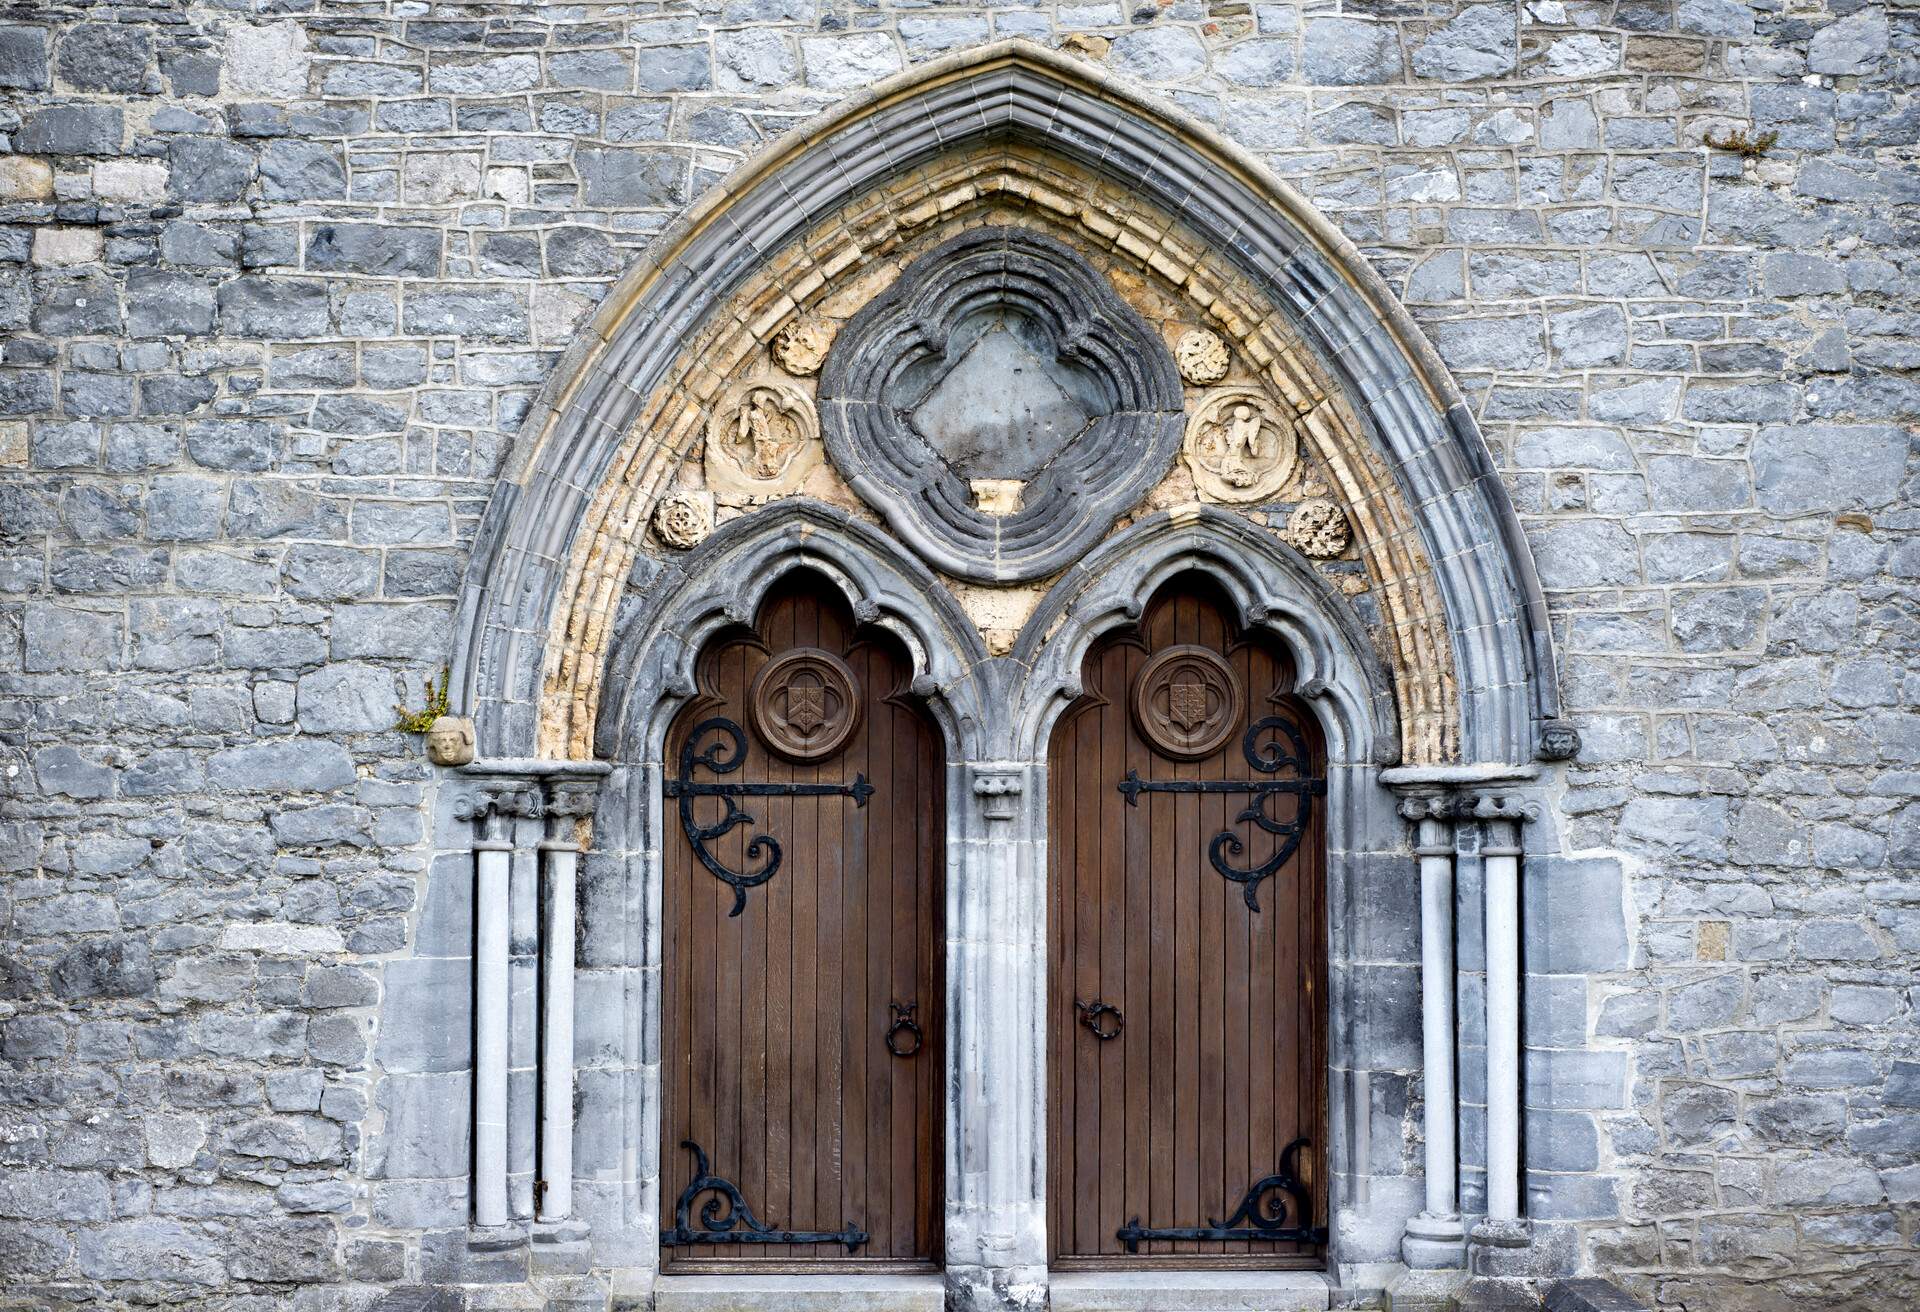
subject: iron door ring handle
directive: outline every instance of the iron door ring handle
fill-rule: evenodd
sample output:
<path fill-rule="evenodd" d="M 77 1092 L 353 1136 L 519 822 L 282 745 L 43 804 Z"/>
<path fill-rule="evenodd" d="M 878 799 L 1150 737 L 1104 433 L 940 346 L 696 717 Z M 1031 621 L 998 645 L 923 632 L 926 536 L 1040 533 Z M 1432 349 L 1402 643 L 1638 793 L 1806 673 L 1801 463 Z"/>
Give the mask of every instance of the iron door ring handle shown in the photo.
<path fill-rule="evenodd" d="M 1091 1004 L 1077 1001 L 1075 1007 L 1080 1014 L 1080 1023 L 1102 1041 L 1111 1041 L 1119 1036 L 1124 1026 L 1124 1016 L 1119 1008 L 1096 998 Z M 1111 1016 L 1111 1027 L 1107 1025 L 1104 1018 Z"/>
<path fill-rule="evenodd" d="M 913 1017 L 917 1009 L 917 1003 L 895 1003 L 889 1004 L 893 1016 L 893 1020 L 884 1037 L 884 1043 L 891 1055 L 897 1058 L 910 1058 L 919 1052 L 924 1043 L 924 1033 Z M 910 1038 L 912 1046 L 907 1046 L 901 1038 L 902 1033 Z"/>

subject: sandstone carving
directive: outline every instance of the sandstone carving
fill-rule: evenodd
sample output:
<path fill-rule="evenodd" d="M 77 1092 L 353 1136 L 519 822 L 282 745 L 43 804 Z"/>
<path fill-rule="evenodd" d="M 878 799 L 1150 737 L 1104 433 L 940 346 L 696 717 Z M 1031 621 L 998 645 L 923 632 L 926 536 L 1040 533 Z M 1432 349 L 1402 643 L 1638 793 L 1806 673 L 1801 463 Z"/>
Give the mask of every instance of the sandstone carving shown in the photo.
<path fill-rule="evenodd" d="M 1004 517 L 1017 513 L 1020 508 L 1021 496 L 1026 481 L 1018 479 L 975 479 L 970 482 L 976 509 L 983 514 L 995 517 Z"/>
<path fill-rule="evenodd" d="M 690 491 L 676 491 L 664 495 L 656 505 L 653 522 L 656 535 L 667 546 L 682 550 L 696 546 L 712 532 L 714 525 L 713 501 L 711 495 Z"/>
<path fill-rule="evenodd" d="M 1197 488 L 1204 498 L 1231 503 L 1252 503 L 1273 498 L 1292 476 L 1297 458 L 1297 442 L 1292 422 L 1281 414 L 1265 394 L 1254 389 L 1238 388 L 1217 390 L 1204 401 L 1187 425 L 1184 454 Z"/>
<path fill-rule="evenodd" d="M 771 380 L 756 380 L 736 388 L 715 411 L 707 427 L 705 462 L 708 487 L 721 502 L 732 504 L 758 504 L 797 491 L 821 460 L 818 420 L 811 400 L 794 387 Z"/>
<path fill-rule="evenodd" d="M 1293 511 L 1281 536 L 1283 540 L 1307 557 L 1321 559 L 1336 557 L 1345 551 L 1351 539 L 1351 530 L 1345 514 L 1329 500 L 1317 499 L 1304 502 Z"/>
<path fill-rule="evenodd" d="M 468 718 L 449 715 L 442 715 L 434 720 L 425 737 L 426 748 L 429 760 L 434 764 L 442 766 L 461 766 L 471 763 L 475 758 L 475 736 L 473 722 Z"/>
<path fill-rule="evenodd" d="M 778 331 L 771 345 L 772 356 L 782 369 L 796 376 L 811 376 L 819 370 L 832 340 L 832 334 L 820 320 L 802 316 L 790 321 Z"/>
<path fill-rule="evenodd" d="M 1202 328 L 1189 329 L 1180 339 L 1175 350 L 1176 362 L 1183 377 L 1191 384 L 1203 386 L 1218 382 L 1228 371 L 1230 359 L 1225 343 L 1217 334 Z"/>

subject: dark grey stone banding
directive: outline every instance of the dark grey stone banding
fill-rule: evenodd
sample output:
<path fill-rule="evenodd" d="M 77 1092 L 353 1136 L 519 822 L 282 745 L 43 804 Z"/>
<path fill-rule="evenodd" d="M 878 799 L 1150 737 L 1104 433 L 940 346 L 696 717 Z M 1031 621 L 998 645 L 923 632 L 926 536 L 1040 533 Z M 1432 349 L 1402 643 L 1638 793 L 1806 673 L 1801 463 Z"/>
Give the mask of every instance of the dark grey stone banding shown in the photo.
<path fill-rule="evenodd" d="M 894 531 L 939 568 L 976 581 L 1025 581 L 1055 572 L 1079 556 L 1166 473 L 1181 440 L 1182 383 L 1160 336 L 1076 252 L 1052 238 L 1021 229 L 984 227 L 954 238 L 912 263 L 892 286 L 864 306 L 840 332 L 827 359 L 819 392 L 822 432 L 829 454 L 854 490 L 884 515 Z M 962 417 L 942 410 L 937 426 L 924 421 L 929 399 L 985 339 L 968 328 L 997 313 L 1025 326 L 1046 376 L 1032 382 L 1060 397 L 1059 409 L 1080 420 L 1077 430 L 1049 443 L 1039 431 L 1020 434 L 1029 451 L 976 453 Z M 1019 511 L 1001 518 L 976 510 L 964 473 L 1026 480 Z"/>
<path fill-rule="evenodd" d="M 1248 155 L 1176 111 L 1151 104 L 1101 72 L 1026 43 L 1005 43 L 925 65 L 796 133 L 742 172 L 738 189 L 689 215 L 663 242 L 670 254 L 637 270 L 612 295 L 594 336 L 583 334 L 528 417 L 511 476 L 490 505 L 463 591 L 454 687 L 458 705 L 476 715 L 484 754 L 528 755 L 534 742 L 542 655 L 564 577 L 567 547 L 625 434 L 693 331 L 779 249 L 824 215 L 947 151 L 997 140 L 1038 145 L 1116 182 L 1178 218 L 1262 288 L 1338 377 L 1410 503 L 1436 575 L 1453 647 L 1460 705 L 1460 758 L 1467 763 L 1532 760 L 1540 723 L 1558 717 L 1558 696 L 1545 605 L 1516 516 L 1456 388 L 1383 284 L 1350 247 Z"/>

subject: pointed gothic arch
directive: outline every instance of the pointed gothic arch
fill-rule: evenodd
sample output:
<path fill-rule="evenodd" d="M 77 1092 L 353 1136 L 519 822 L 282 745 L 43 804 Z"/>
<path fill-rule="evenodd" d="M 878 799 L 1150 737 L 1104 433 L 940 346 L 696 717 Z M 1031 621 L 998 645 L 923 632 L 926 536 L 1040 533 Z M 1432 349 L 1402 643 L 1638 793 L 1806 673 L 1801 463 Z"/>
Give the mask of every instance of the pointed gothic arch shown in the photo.
<path fill-rule="evenodd" d="M 573 343 L 531 411 L 482 523 L 460 601 L 452 700 L 477 722 L 480 757 L 445 795 L 448 820 L 474 819 L 475 851 L 493 861 L 544 804 L 553 861 L 587 844 L 564 790 L 583 777 L 609 779 L 590 845 L 585 970 L 623 999 L 619 1079 L 597 1079 L 580 1100 L 597 1156 L 572 1165 L 571 1049 L 558 1040 L 540 1062 L 561 1092 L 539 1103 L 543 1171 L 571 1172 L 602 1259 L 658 1273 L 663 1176 L 649 1152 L 659 1108 L 659 925 L 664 736 L 704 640 L 747 617 L 777 577 L 804 568 L 900 641 L 945 741 L 947 1031 L 944 1262 L 950 1307 L 1027 1308 L 1045 1302 L 1045 1061 L 1035 1044 L 1049 1007 L 1044 955 L 1049 727 L 1072 696 L 1087 646 L 1175 572 L 1208 574 L 1240 614 L 1290 647 L 1327 736 L 1333 852 L 1328 1000 L 1332 1267 L 1349 1271 L 1392 1258 L 1413 1203 L 1398 1168 L 1380 1174 L 1367 1146 L 1403 1133 L 1378 1091 L 1451 1066 L 1452 1026 L 1416 1046 L 1421 966 L 1403 957 L 1416 932 L 1421 943 L 1451 943 L 1451 901 L 1373 907 L 1373 890 L 1408 888 L 1399 789 L 1420 792 L 1432 826 L 1455 817 L 1453 790 L 1530 782 L 1536 758 L 1567 756 L 1544 603 L 1517 520 L 1465 401 L 1410 319 L 1348 240 L 1243 150 L 1086 63 L 1017 40 L 943 58 L 894 77 L 759 154 L 656 242 Z M 889 503 L 914 473 L 864 460 L 856 423 L 821 411 L 876 401 L 904 355 L 835 360 L 838 348 L 907 339 L 868 311 L 911 302 L 929 324 L 965 302 L 917 272 L 950 251 L 1036 261 L 1019 295 L 1062 328 L 1047 343 L 1063 361 L 1088 339 L 1077 306 L 1050 302 L 1045 285 L 1106 285 L 1126 305 L 1106 310 L 1128 348 L 1081 364 L 1132 398 L 1137 424 L 1091 425 L 1114 458 L 1083 462 L 1070 532 L 1007 553 L 948 482 L 934 527 Z M 1226 393 L 1262 397 L 1286 417 L 1315 491 L 1344 515 L 1352 550 L 1295 552 L 1260 503 L 1181 479 L 1174 448 Z M 714 442 L 745 442 L 755 396 L 817 445 L 780 486 L 728 491 L 715 484 Z M 527 1143 L 536 1109 L 508 1098 L 504 1044 L 476 1063 L 476 1081 L 520 1129 L 475 1152 L 476 1188 L 496 1222 L 507 1209 L 506 1142 Z M 572 922 L 560 917 L 540 949 L 557 982 L 541 999 L 562 1020 L 571 1006 Z M 1201 382 L 1161 352 L 1199 327 L 1219 338 L 1230 364 Z M 1508 860 L 1516 800 L 1473 797 Z M 783 357 L 790 329 L 838 324 L 800 368 Z M 505 938 L 475 968 L 498 1024 Z M 1436 1221 L 1450 1254 L 1458 1215 Z M 501 779 L 536 780 L 547 801 Z M 1013 273 L 988 289 L 1008 304 Z"/>
<path fill-rule="evenodd" d="M 561 361 L 527 418 L 476 540 L 458 611 L 454 705 L 475 717 L 483 756 L 583 758 L 592 752 L 607 651 L 650 510 L 697 436 L 726 364 L 762 347 L 799 306 L 860 258 L 859 240 L 828 242 L 819 233 L 879 191 L 970 147 L 1004 151 L 1017 165 L 990 177 L 978 169 L 892 204 L 889 225 L 931 219 L 994 191 L 1086 232 L 1175 285 L 1286 388 L 1300 386 L 1289 345 L 1302 343 L 1342 393 L 1305 426 L 1315 433 L 1344 426 L 1348 455 L 1337 480 L 1382 600 L 1406 765 L 1513 763 L 1566 753 L 1545 606 L 1521 529 L 1466 403 L 1408 315 L 1346 237 L 1250 156 L 1202 124 L 1133 92 L 1103 68 L 1015 40 L 920 65 L 801 128 L 748 163 L 669 231 L 613 291 Z M 1054 189 L 1029 164 L 1050 159 L 1137 197 L 1151 242 Z M 725 307 L 739 329 L 689 360 L 685 347 Z M 1200 255 L 1166 238 L 1176 230 L 1226 267 L 1210 280 Z"/>

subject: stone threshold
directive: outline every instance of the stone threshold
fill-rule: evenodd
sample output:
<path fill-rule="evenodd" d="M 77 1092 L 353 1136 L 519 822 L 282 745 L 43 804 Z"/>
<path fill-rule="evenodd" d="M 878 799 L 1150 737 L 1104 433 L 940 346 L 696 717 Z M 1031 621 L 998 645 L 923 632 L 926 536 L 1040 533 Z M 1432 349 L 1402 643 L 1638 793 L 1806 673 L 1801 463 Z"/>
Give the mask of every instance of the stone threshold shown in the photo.
<path fill-rule="evenodd" d="M 654 1312 L 944 1312 L 946 1283 L 940 1273 L 906 1275 L 823 1273 L 818 1274 L 661 1276 L 654 1285 Z"/>
<path fill-rule="evenodd" d="M 1050 1279 L 1052 1312 L 1297 1312 L 1304 1309 L 1323 1310 L 1332 1306 L 1332 1293 L 1327 1277 L 1317 1272 L 1249 1271 L 1078 1272 L 1053 1274 Z"/>

